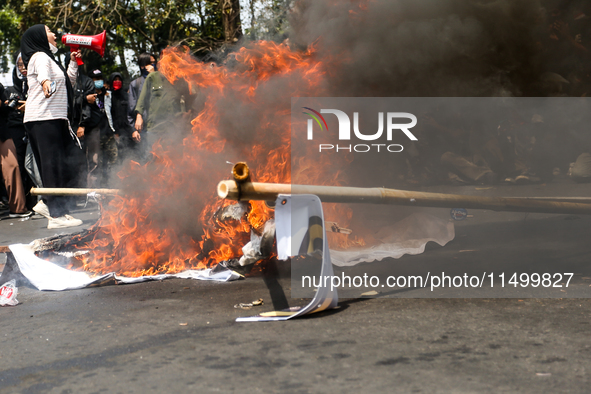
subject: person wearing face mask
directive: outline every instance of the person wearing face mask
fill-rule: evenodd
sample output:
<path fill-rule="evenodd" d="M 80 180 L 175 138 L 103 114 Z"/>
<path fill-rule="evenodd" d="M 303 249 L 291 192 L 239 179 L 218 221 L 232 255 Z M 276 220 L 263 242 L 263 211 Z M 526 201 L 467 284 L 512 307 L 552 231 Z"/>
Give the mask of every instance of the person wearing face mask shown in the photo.
<path fill-rule="evenodd" d="M 176 133 L 186 131 L 191 110 L 187 110 L 187 104 L 192 102 L 188 83 L 182 78 L 170 82 L 165 75 L 157 70 L 148 75 L 143 86 L 135 108 L 136 118 L 134 127 L 137 132 L 144 129 L 144 123 L 146 131 L 145 136 L 148 152 L 152 149 L 154 143 L 160 139 L 165 144 L 170 141 L 171 132 Z M 147 157 L 149 161 L 151 155 Z M 139 137 L 143 138 L 140 133 Z"/>
<path fill-rule="evenodd" d="M 129 90 L 128 117 L 128 121 L 134 130 L 132 133 L 132 141 L 135 145 L 130 146 L 135 156 L 143 160 L 146 155 L 146 137 L 142 138 L 146 131 L 146 127 L 142 127 L 138 130 L 135 128 L 136 116 L 135 108 L 145 81 L 149 74 L 157 70 L 157 60 L 154 54 L 147 53 L 142 53 L 138 58 L 138 65 L 140 69 L 140 77 L 132 81 L 129 86 Z M 144 112 L 143 117 L 147 118 L 148 114 Z"/>
<path fill-rule="evenodd" d="M 72 128 L 77 131 L 77 135 L 82 144 L 82 150 L 74 149 L 70 151 L 70 159 L 72 168 L 76 169 L 76 173 L 73 180 L 73 187 L 87 188 L 87 175 L 86 144 L 84 138 L 85 130 L 92 130 L 100 121 L 100 117 L 93 118 L 93 111 L 90 102 L 94 102 L 95 96 L 95 88 L 94 81 L 85 74 L 79 71 L 76 82 L 73 87 L 74 91 L 74 104 Z"/>
<path fill-rule="evenodd" d="M 25 114 L 23 119 L 39 169 L 43 186 L 50 188 L 63 188 L 69 186 L 71 173 L 67 167 L 66 152 L 74 141 L 75 135 L 70 126 L 69 118 L 71 114 L 74 96 L 72 86 L 75 81 L 78 69 L 76 58 L 81 56 L 79 51 L 71 52 L 69 65 L 67 72 L 54 56 L 57 51 L 56 35 L 45 25 L 40 24 L 30 27 L 21 37 L 21 52 L 24 65 L 27 70 L 27 82 L 29 87 Z M 52 229 L 79 226 L 84 222 L 69 215 L 69 209 L 76 203 L 72 198 L 61 196 L 44 196 L 45 204 L 33 210 L 48 218 L 48 228 Z"/>
<path fill-rule="evenodd" d="M 104 176 L 107 171 L 104 164 L 112 161 L 110 157 L 112 152 L 112 147 L 115 143 L 113 133 L 108 120 L 106 109 L 106 101 L 110 101 L 110 96 L 105 86 L 102 72 L 98 68 L 90 72 L 88 76 L 93 80 L 94 88 L 94 92 L 86 97 L 90 112 L 89 119 L 83 126 L 79 127 L 77 133 L 78 137 L 84 141 L 84 147 L 86 152 L 87 166 L 87 187 L 92 188 L 106 187 L 107 178 Z M 105 153 L 107 153 L 107 161 L 105 161 Z"/>
<path fill-rule="evenodd" d="M 134 148 L 136 144 L 132 138 L 133 129 L 129 122 L 128 117 L 129 95 L 123 88 L 123 78 L 120 73 L 114 72 L 109 76 L 108 85 L 110 89 L 111 97 L 109 108 L 107 115 L 112 129 L 115 133 L 116 138 L 118 138 L 118 156 L 122 161 L 130 157 L 138 162 L 140 159 L 135 152 Z"/>

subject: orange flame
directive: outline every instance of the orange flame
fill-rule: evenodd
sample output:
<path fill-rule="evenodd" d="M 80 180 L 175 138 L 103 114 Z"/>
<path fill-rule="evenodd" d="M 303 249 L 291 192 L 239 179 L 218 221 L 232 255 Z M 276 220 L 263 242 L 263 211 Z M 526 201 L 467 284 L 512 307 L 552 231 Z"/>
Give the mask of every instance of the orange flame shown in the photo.
<path fill-rule="evenodd" d="M 235 53 L 232 66 L 215 67 L 198 61 L 182 50 L 166 49 L 159 64 L 159 71 L 171 81 L 185 80 L 193 93 L 203 100 L 203 109 L 191 120 L 191 131 L 178 143 L 170 145 L 160 141 L 152 147 L 155 160 L 143 166 L 133 162 L 119 174 L 126 196 L 117 196 L 108 204 L 95 228 L 93 240 L 78 246 L 91 252 L 79 258 L 84 270 L 95 273 L 114 272 L 132 277 L 181 271 L 190 268 L 205 268 L 221 261 L 242 256 L 241 248 L 250 240 L 251 230 L 259 234 L 266 221 L 273 217 L 273 211 L 260 201 L 250 202 L 246 213 L 240 220 L 219 220 L 214 213 L 233 202 L 219 200 L 215 195 L 215 186 L 220 180 L 228 178 L 231 169 L 226 160 L 245 161 L 250 165 L 256 181 L 290 183 L 293 177 L 298 183 L 342 185 L 344 179 L 343 166 L 333 157 L 326 155 L 323 161 L 312 162 L 305 157 L 292 157 L 290 97 L 315 97 L 327 95 L 323 88 L 325 71 L 331 67 L 330 60 L 320 60 L 313 46 L 304 52 L 292 50 L 288 45 L 269 42 L 258 42 Z M 352 215 L 351 210 L 343 205 L 327 204 L 325 212 L 327 219 L 336 221 L 343 226 L 348 225 Z M 363 241 L 340 234 L 331 234 L 329 244 L 343 248 Z"/>

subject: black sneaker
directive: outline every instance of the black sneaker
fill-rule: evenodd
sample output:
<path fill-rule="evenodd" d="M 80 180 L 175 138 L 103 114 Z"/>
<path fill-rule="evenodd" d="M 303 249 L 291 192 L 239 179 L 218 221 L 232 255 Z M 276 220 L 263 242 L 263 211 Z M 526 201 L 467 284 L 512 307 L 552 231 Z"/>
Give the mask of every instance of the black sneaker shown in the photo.
<path fill-rule="evenodd" d="M 31 211 L 28 211 L 24 213 L 10 213 L 9 216 L 11 218 L 27 218 L 33 215 L 35 213 Z"/>

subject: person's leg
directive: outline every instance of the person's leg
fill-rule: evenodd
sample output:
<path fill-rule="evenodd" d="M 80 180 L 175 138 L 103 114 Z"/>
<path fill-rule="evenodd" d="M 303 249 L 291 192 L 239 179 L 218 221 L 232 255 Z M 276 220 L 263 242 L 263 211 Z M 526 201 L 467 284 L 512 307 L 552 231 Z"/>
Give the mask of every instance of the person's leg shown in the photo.
<path fill-rule="evenodd" d="M 140 142 L 136 142 L 130 139 L 130 145 L 131 155 L 131 159 L 139 163 L 144 164 L 147 160 L 146 158 L 147 154 L 146 149 L 147 151 L 147 136 L 145 131 L 140 133 L 141 138 Z"/>
<path fill-rule="evenodd" d="M 158 134 L 153 131 L 146 131 L 142 136 L 141 142 L 143 143 L 142 152 L 143 150 L 143 164 L 152 161 L 153 157 L 152 150 L 153 145 L 158 139 Z"/>
<path fill-rule="evenodd" d="M 2 143 L 0 140 L 0 164 L 2 168 L 2 173 L 8 195 L 9 208 L 11 213 L 23 213 L 27 212 L 26 203 L 26 199 L 19 170 L 15 147 L 12 139 L 8 139 Z"/>
<path fill-rule="evenodd" d="M 35 156 L 30 141 L 27 144 L 25 162 L 25 166 L 26 170 L 36 187 L 43 188 L 42 180 L 41 182 L 41 177 Z"/>
<path fill-rule="evenodd" d="M 487 174 L 494 174 L 489 168 L 482 166 L 478 166 L 461 156 L 451 152 L 445 152 L 441 158 L 441 163 L 445 166 L 452 172 L 472 182 L 478 182 L 485 178 Z"/>
<path fill-rule="evenodd" d="M 118 150 L 116 141 L 114 135 L 110 134 L 111 135 L 105 135 L 101 137 L 102 168 L 102 180 L 101 187 L 108 188 L 110 184 L 110 179 L 111 173 L 117 165 L 118 157 Z"/>
<path fill-rule="evenodd" d="M 30 194 L 30 190 L 35 186 L 25 167 L 28 142 L 23 124 L 23 127 L 17 130 L 13 129 L 13 141 L 15 145 L 18 164 L 24 191 L 25 192 L 27 209 L 30 210 L 37 202 L 37 197 Z"/>
<path fill-rule="evenodd" d="M 67 130 L 67 122 L 63 120 L 52 120 L 48 121 L 32 122 L 26 124 L 27 130 L 35 158 L 38 164 L 43 186 L 47 188 L 60 188 L 64 187 L 67 181 L 67 169 L 65 164 L 64 139 L 69 137 Z M 46 196 L 45 200 L 52 217 L 60 217 L 65 215 L 69 212 L 68 207 L 68 199 L 61 196 Z"/>
<path fill-rule="evenodd" d="M 0 207 L 3 209 L 7 209 L 8 194 L 7 193 L 5 188 L 3 178 L 0 170 Z"/>
<path fill-rule="evenodd" d="M 87 130 L 84 137 L 86 146 L 86 153 L 88 173 L 87 178 L 87 188 L 100 188 L 100 177 L 101 177 L 99 165 L 100 145 L 100 127 L 96 127 L 90 130 Z"/>

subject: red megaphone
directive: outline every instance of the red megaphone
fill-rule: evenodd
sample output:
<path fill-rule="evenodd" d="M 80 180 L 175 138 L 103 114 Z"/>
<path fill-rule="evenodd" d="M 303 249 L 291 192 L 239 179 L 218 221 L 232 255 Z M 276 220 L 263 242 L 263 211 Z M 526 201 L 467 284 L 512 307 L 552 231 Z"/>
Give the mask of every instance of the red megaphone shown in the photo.
<path fill-rule="evenodd" d="M 104 52 L 106 48 L 106 30 L 101 33 L 93 36 L 89 36 L 70 34 L 64 34 L 62 37 L 62 44 L 70 46 L 72 52 L 77 51 L 79 47 L 83 47 L 88 48 L 98 53 L 102 57 L 104 56 Z M 84 63 L 81 58 L 77 58 L 78 65 L 83 65 Z"/>

